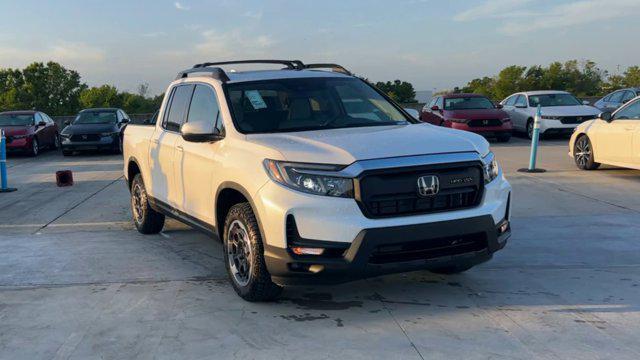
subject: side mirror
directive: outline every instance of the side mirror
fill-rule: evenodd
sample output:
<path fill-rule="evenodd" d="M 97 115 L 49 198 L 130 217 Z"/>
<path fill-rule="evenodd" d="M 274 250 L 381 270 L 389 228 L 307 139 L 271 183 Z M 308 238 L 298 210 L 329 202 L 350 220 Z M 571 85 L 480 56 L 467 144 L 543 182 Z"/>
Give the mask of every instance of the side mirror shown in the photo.
<path fill-rule="evenodd" d="M 600 113 L 598 117 L 602 120 L 606 121 L 607 122 L 611 122 L 612 120 L 612 113 L 607 111 Z"/>
<path fill-rule="evenodd" d="M 37 123 L 37 126 L 40 126 L 38 127 L 42 126 L 42 127 L 46 126 L 46 122 L 45 121 L 41 121 Z"/>
<path fill-rule="evenodd" d="M 220 133 L 218 129 L 211 124 L 205 123 L 186 123 L 182 125 L 181 130 L 181 134 L 184 140 L 190 142 L 211 142 L 218 141 L 224 138 L 224 135 Z"/>
<path fill-rule="evenodd" d="M 419 119 L 420 115 L 418 111 L 415 109 L 409 108 L 405 108 L 404 110 L 415 119 Z"/>
<path fill-rule="evenodd" d="M 123 120 L 122 118 L 122 123 L 125 124 L 130 122 L 130 119 L 124 118 Z"/>
<path fill-rule="evenodd" d="M 439 111 L 440 109 L 437 105 L 433 105 L 431 108 L 432 111 Z"/>
<path fill-rule="evenodd" d="M 583 100 L 582 103 L 584 105 L 590 105 L 590 102 L 586 100 Z"/>
<path fill-rule="evenodd" d="M 501 104 L 497 104 L 496 107 L 498 109 L 502 109 L 504 106 Z"/>
<path fill-rule="evenodd" d="M 67 126 L 71 124 L 71 121 L 69 120 L 65 120 L 64 123 L 65 126 Z"/>

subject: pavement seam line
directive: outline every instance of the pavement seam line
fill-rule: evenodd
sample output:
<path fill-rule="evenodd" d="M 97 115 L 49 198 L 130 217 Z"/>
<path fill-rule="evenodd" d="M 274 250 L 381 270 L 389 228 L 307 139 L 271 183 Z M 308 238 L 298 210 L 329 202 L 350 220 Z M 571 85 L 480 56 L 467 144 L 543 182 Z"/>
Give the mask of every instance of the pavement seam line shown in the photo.
<path fill-rule="evenodd" d="M 107 184 L 93 193 L 77 202 L 77 203 L 47 223 L 43 226 L 36 230 L 33 234 L 37 233 L 48 227 L 48 226 L 56 221 L 90 199 L 110 186 L 120 180 L 124 178 L 124 175 L 122 175 Z"/>

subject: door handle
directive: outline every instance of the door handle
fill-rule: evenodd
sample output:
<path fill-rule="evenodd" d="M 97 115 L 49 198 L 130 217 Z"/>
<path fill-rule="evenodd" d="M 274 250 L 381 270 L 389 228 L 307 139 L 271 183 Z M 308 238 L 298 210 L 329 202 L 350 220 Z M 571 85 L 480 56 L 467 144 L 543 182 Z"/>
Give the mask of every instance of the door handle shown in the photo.
<path fill-rule="evenodd" d="M 183 146 L 179 145 L 177 147 L 176 145 L 176 150 L 180 152 L 183 152 L 184 148 L 183 150 Z"/>

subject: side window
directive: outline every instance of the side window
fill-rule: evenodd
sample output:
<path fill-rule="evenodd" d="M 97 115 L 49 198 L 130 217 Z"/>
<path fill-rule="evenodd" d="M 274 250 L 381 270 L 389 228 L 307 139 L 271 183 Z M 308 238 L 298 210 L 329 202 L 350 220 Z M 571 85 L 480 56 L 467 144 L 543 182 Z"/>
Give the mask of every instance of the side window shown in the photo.
<path fill-rule="evenodd" d="M 622 102 L 625 103 L 634 98 L 635 96 L 635 94 L 631 91 L 625 91 L 625 92 L 622 98 Z"/>
<path fill-rule="evenodd" d="M 220 110 L 216 95 L 214 90 L 208 86 L 204 85 L 196 85 L 191 102 L 187 118 L 187 122 L 192 123 L 206 123 L 211 124 L 221 132 L 222 132 L 222 121 L 220 117 Z"/>
<path fill-rule="evenodd" d="M 527 105 L 526 99 L 524 95 L 518 95 L 517 99 L 515 101 L 515 106 L 522 106 L 526 107 Z"/>
<path fill-rule="evenodd" d="M 619 111 L 614 115 L 613 120 L 640 120 L 640 100 L 631 103 Z"/>
<path fill-rule="evenodd" d="M 193 91 L 193 85 L 180 85 L 175 88 L 165 122 L 165 129 L 172 131 L 178 132 L 185 119 L 186 114 L 191 98 Z"/>
<path fill-rule="evenodd" d="M 617 91 L 613 93 L 608 101 L 616 103 L 621 103 L 624 92 L 625 91 Z"/>
<path fill-rule="evenodd" d="M 43 113 L 44 119 L 45 117 L 45 122 L 46 122 L 51 125 L 55 124 L 54 123 L 53 119 L 46 114 Z"/>
<path fill-rule="evenodd" d="M 519 96 L 515 95 L 511 95 L 513 96 L 508 97 L 504 104 L 504 105 L 509 106 L 514 106 L 516 99 Z"/>

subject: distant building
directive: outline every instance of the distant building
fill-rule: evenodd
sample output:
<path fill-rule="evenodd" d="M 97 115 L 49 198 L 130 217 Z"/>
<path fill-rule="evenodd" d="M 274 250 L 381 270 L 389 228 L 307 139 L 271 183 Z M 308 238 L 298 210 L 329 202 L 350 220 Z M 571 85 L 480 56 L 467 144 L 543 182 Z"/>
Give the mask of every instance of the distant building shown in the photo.
<path fill-rule="evenodd" d="M 429 90 L 426 90 L 422 91 L 416 91 L 415 99 L 419 102 L 417 103 L 428 103 L 431 99 L 433 95 L 433 91 Z"/>

